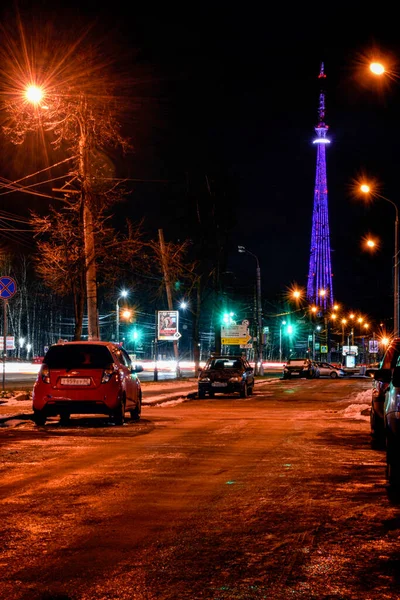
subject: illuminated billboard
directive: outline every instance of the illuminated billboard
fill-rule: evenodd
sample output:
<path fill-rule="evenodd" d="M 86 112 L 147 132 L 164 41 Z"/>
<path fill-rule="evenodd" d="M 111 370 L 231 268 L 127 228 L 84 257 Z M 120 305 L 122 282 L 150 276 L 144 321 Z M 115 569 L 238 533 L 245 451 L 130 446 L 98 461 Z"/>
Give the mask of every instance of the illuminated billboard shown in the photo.
<path fill-rule="evenodd" d="M 181 336 L 178 329 L 179 321 L 179 315 L 178 311 L 158 311 L 157 318 L 157 336 L 158 340 L 178 340 Z"/>

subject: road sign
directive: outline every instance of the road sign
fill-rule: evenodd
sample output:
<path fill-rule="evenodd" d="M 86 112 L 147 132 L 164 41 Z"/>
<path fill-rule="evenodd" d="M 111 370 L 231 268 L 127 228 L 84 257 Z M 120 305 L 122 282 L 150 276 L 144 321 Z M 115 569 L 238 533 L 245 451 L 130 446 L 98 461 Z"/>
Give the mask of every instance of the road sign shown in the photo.
<path fill-rule="evenodd" d="M 221 326 L 221 337 L 243 337 L 248 335 L 248 327 L 247 325 L 239 324 L 241 325 L 237 325 Z"/>
<path fill-rule="evenodd" d="M 15 340 L 14 336 L 6 336 L 6 350 L 15 350 Z M 4 337 L 2 336 L 0 336 L 0 350 L 4 350 Z"/>
<path fill-rule="evenodd" d="M 17 289 L 16 282 L 10 277 L 6 276 L 2 276 L 0 279 L 0 298 L 4 300 L 8 300 L 15 294 Z"/>
<path fill-rule="evenodd" d="M 252 339 L 251 336 L 247 335 L 248 336 L 240 337 L 229 337 L 221 338 L 221 341 L 222 345 L 245 345 Z"/>
<path fill-rule="evenodd" d="M 373 340 L 369 340 L 369 351 L 371 354 L 375 354 L 378 353 L 379 349 L 378 344 L 378 340 L 372 339 Z"/>
<path fill-rule="evenodd" d="M 242 325 L 244 325 L 248 327 L 250 323 L 249 324 L 249 320 L 246 319 L 242 321 Z"/>
<path fill-rule="evenodd" d="M 177 331 L 178 332 L 175 332 L 173 337 L 176 339 L 178 339 L 183 336 L 182 335 L 181 333 Z"/>

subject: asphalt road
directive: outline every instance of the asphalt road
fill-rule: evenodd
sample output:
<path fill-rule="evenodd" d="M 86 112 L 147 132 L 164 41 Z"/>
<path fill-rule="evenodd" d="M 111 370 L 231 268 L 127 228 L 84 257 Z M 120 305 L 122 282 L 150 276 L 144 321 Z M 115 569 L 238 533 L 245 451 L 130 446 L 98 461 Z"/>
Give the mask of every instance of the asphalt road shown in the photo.
<path fill-rule="evenodd" d="M 143 408 L 142 421 L 117 428 L 96 417 L 73 418 L 67 427 L 55 420 L 38 429 L 30 420 L 0 431 L 0 484 L 1 547 L 0 598 L 10 600 L 164 600 L 341 599 L 398 599 L 400 595 L 399 566 L 399 501 L 386 486 L 384 452 L 370 446 L 367 397 L 372 386 L 370 380 L 275 380 L 258 389 L 255 395 L 246 399 L 225 396 Z"/>

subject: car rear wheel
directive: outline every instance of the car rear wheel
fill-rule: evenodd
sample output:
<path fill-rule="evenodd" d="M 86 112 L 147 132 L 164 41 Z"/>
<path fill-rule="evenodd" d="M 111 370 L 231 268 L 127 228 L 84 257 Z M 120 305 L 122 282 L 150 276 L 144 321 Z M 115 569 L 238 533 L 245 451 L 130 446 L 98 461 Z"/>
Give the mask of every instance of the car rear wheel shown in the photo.
<path fill-rule="evenodd" d="M 68 424 L 68 423 L 70 419 L 70 413 L 66 411 L 60 414 L 60 423 L 63 424 Z"/>
<path fill-rule="evenodd" d="M 332 371 L 330 374 L 330 378 L 335 379 L 339 376 L 338 375 L 335 371 Z"/>
<path fill-rule="evenodd" d="M 215 392 L 212 390 L 209 391 L 209 396 L 210 398 L 214 398 L 215 396 Z"/>
<path fill-rule="evenodd" d="M 125 400 L 123 397 L 120 401 L 118 406 L 114 413 L 114 421 L 115 425 L 123 425 L 124 421 L 125 413 Z"/>
<path fill-rule="evenodd" d="M 386 475 L 388 482 L 393 488 L 396 487 L 396 488 L 400 487 L 400 463 L 398 457 L 398 450 L 394 441 L 391 434 L 390 430 L 387 430 L 386 441 L 386 459 L 387 463 L 386 470 Z"/>
<path fill-rule="evenodd" d="M 205 397 L 205 392 L 201 389 L 199 387 L 198 394 L 198 398 L 200 399 L 204 399 Z"/>
<path fill-rule="evenodd" d="M 137 421 L 140 420 L 141 415 L 142 397 L 139 393 L 138 400 L 136 407 L 132 410 L 130 412 L 130 416 L 133 421 Z"/>
<path fill-rule="evenodd" d="M 34 410 L 34 415 L 33 419 L 35 424 L 38 426 L 42 426 L 46 423 L 47 417 L 43 410 Z"/>
<path fill-rule="evenodd" d="M 240 397 L 244 398 L 248 397 L 249 391 L 248 393 L 248 388 L 247 383 L 244 383 L 243 387 L 241 389 L 240 393 Z"/>
<path fill-rule="evenodd" d="M 396 489 L 400 487 L 400 465 L 397 463 L 389 462 L 388 464 L 387 462 L 386 474 L 388 482 L 391 487 L 396 488 Z"/>
<path fill-rule="evenodd" d="M 248 389 L 248 394 L 249 396 L 253 394 L 253 386 L 249 386 Z"/>
<path fill-rule="evenodd" d="M 370 420 L 371 434 L 374 439 L 378 442 L 383 443 L 385 439 L 385 434 L 384 421 L 375 411 L 371 406 Z"/>

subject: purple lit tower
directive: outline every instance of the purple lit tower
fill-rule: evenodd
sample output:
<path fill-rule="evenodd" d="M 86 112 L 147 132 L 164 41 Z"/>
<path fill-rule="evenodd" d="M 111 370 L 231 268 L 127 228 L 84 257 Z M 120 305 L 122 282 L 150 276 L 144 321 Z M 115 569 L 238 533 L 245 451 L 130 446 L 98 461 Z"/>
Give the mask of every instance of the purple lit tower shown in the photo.
<path fill-rule="evenodd" d="M 328 209 L 328 197 L 326 167 L 326 145 L 331 142 L 327 137 L 328 126 L 324 123 L 325 115 L 325 94 L 322 90 L 319 96 L 318 123 L 315 129 L 317 136 L 313 142 L 317 147 L 317 161 L 314 196 L 310 258 L 307 291 L 307 298 L 309 302 L 324 310 L 333 305 L 333 298 L 330 239 Z M 326 76 L 324 72 L 324 66 L 322 62 L 318 79 L 324 80 Z"/>

